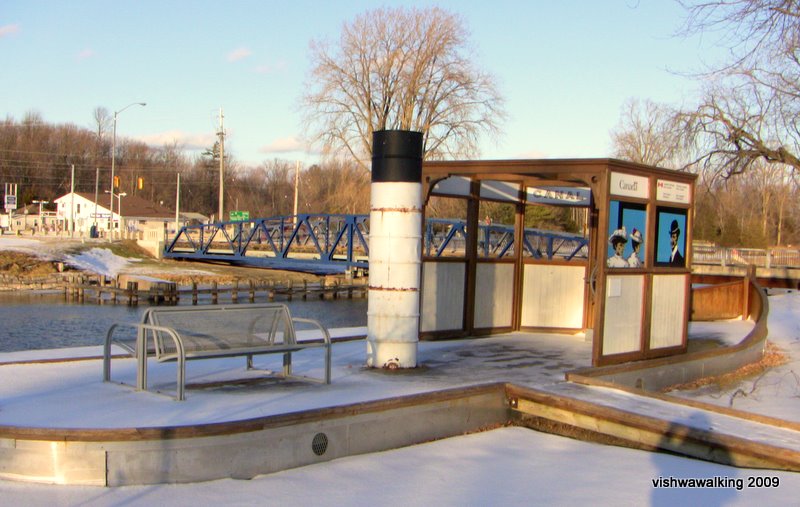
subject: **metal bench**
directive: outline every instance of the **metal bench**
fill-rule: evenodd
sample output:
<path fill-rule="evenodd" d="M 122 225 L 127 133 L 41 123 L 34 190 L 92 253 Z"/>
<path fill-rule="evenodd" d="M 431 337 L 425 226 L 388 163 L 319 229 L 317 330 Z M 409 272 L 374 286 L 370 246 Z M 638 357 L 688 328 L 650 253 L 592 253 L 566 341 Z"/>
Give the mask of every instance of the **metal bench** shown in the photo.
<path fill-rule="evenodd" d="M 116 323 L 110 327 L 105 338 L 103 378 L 105 382 L 111 382 L 111 344 L 118 345 L 137 359 L 137 374 L 136 389 L 147 390 L 147 359 L 153 356 L 158 362 L 177 361 L 177 400 L 185 400 L 186 360 L 246 356 L 246 369 L 253 369 L 253 355 L 283 353 L 283 374 L 278 376 L 282 378 L 297 378 L 330 384 L 331 378 L 331 341 L 327 329 L 315 320 L 291 317 L 288 307 L 282 304 L 249 304 L 199 307 L 153 307 L 146 310 L 140 323 Z M 292 375 L 292 353 L 315 348 L 324 348 L 325 362 L 325 374 L 323 379 Z M 311 324 L 322 332 L 322 340 L 297 342 L 295 323 Z M 123 328 L 129 328 L 127 333 L 116 332 Z"/>

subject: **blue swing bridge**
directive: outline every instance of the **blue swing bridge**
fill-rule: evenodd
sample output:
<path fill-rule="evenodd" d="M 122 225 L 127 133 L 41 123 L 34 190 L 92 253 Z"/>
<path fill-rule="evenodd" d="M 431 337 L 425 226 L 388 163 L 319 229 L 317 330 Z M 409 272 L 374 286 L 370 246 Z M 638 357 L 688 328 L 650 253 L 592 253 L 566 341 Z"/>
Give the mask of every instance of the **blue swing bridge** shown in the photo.
<path fill-rule="evenodd" d="M 369 252 L 369 214 L 300 214 L 286 216 L 183 226 L 165 246 L 164 258 L 228 263 L 239 265 L 323 274 L 367 271 Z M 530 228 L 526 228 L 522 237 L 523 256 L 528 258 L 567 261 L 588 259 L 589 239 L 578 234 Z M 468 231 L 466 220 L 454 219 L 426 218 L 423 234 L 423 249 L 425 257 L 465 257 Z M 511 258 L 515 253 L 515 240 L 514 227 L 509 225 L 480 223 L 478 229 L 478 259 L 496 259 Z"/>

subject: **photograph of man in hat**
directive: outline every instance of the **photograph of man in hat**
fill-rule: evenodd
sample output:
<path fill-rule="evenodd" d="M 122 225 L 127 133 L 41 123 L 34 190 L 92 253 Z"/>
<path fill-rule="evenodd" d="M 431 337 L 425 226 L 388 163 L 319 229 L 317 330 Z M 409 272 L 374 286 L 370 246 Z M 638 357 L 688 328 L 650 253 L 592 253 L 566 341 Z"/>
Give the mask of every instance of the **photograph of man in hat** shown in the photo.
<path fill-rule="evenodd" d="M 630 235 L 631 245 L 633 250 L 627 260 L 629 267 L 634 268 L 638 268 L 643 267 L 643 263 L 640 257 L 640 252 L 641 246 L 643 241 L 641 233 L 638 229 L 634 228 Z"/>
<path fill-rule="evenodd" d="M 669 233 L 670 235 L 670 240 L 671 252 L 669 264 L 675 267 L 684 267 L 685 265 L 684 257 L 680 252 L 678 248 L 678 241 L 681 232 L 677 220 L 672 220 Z"/>
<path fill-rule="evenodd" d="M 612 246 L 615 252 L 614 255 L 607 259 L 607 266 L 610 268 L 625 268 L 629 267 L 628 261 L 623 256 L 624 250 L 627 243 L 627 234 L 624 226 L 614 231 L 609 238 L 609 242 Z"/>

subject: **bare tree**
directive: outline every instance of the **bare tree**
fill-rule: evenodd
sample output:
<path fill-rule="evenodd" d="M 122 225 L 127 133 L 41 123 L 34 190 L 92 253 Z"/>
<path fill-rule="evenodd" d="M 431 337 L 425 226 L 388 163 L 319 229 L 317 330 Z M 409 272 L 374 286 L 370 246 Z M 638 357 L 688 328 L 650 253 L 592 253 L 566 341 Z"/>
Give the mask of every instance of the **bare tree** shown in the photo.
<path fill-rule="evenodd" d="M 384 128 L 423 131 L 425 156 L 430 159 L 477 154 L 481 134 L 498 135 L 504 115 L 503 102 L 492 76 L 474 66 L 468 42 L 469 35 L 461 17 L 439 8 L 416 9 L 386 8 L 366 12 L 344 26 L 337 44 L 320 41 L 311 41 L 311 58 L 313 65 L 301 103 L 304 110 L 304 118 L 312 142 L 321 143 L 328 153 L 343 151 L 356 159 L 362 167 L 369 168 L 366 161 L 371 153 L 372 132 Z"/>
<path fill-rule="evenodd" d="M 613 156 L 622 159 L 644 164 L 688 171 L 692 159 L 693 139 L 686 136 L 679 119 L 679 111 L 650 100 L 629 99 L 622 107 L 620 121 L 611 133 Z"/>
<path fill-rule="evenodd" d="M 107 108 L 98 105 L 93 111 L 94 129 L 95 127 L 98 140 L 102 140 L 111 129 L 113 125 L 113 117 L 109 112 Z"/>
<path fill-rule="evenodd" d="M 689 15 L 685 33 L 690 34 L 722 30 L 731 51 L 731 61 L 703 74 L 703 80 L 709 82 L 696 109 L 686 112 L 683 118 L 687 131 L 694 135 L 706 149 L 698 161 L 726 176 L 742 173 L 752 168 L 757 160 L 787 165 L 800 172 L 800 63 L 800 3 L 796 0 L 715 0 L 696 3 L 682 2 Z"/>

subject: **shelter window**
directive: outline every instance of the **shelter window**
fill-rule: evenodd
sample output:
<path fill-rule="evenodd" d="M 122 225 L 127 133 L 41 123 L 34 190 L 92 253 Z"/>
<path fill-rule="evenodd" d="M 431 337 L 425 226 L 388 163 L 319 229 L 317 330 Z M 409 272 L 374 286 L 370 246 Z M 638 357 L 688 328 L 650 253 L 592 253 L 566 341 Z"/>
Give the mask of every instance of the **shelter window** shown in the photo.
<path fill-rule="evenodd" d="M 466 224 L 467 210 L 467 200 L 462 198 L 431 196 L 425 208 L 425 226 L 423 236 L 423 252 L 426 257 L 442 257 L 465 258 L 468 232 Z"/>
<path fill-rule="evenodd" d="M 488 259 L 513 258 L 515 251 L 515 223 L 516 205 L 509 203 L 481 201 L 479 210 L 478 245 L 478 257 Z"/>
<path fill-rule="evenodd" d="M 588 222 L 588 212 L 586 208 L 568 207 L 534 204 L 528 204 L 525 208 L 524 220 L 523 251 L 523 257 L 539 260 L 584 261 L 588 260 L 589 245 Z"/>

